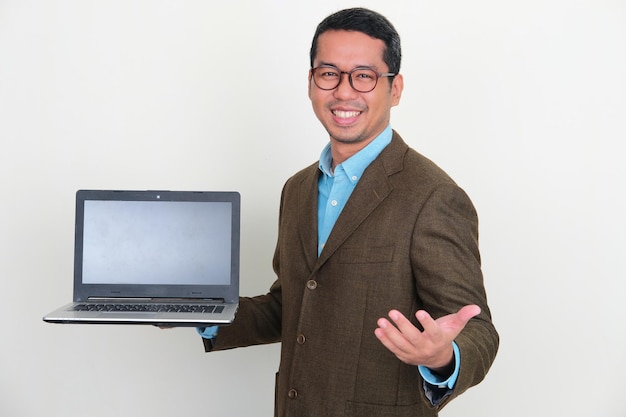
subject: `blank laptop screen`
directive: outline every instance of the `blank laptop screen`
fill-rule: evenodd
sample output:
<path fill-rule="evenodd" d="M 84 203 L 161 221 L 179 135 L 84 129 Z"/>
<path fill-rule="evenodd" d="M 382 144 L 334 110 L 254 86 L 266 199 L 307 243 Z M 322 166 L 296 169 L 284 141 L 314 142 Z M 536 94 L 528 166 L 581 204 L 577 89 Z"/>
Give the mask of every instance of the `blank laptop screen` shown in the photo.
<path fill-rule="evenodd" d="M 82 280 L 83 284 L 182 285 L 229 285 L 231 277 L 231 262 L 232 204 L 228 202 L 133 201 L 86 200 L 84 208 L 84 214 Z"/>

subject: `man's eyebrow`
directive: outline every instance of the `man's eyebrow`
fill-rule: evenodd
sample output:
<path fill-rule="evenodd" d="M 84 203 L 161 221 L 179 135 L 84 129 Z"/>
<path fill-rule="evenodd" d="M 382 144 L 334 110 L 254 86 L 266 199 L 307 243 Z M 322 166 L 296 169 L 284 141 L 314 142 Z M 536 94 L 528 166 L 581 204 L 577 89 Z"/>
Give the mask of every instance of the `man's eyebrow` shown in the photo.
<path fill-rule="evenodd" d="M 373 70 L 378 71 L 378 67 L 375 65 L 358 65 L 348 70 L 349 71 L 351 71 L 357 69 L 369 69 Z M 332 67 L 338 69 L 339 69 L 339 66 L 333 63 L 327 62 L 322 62 L 324 61 L 320 62 L 316 65 L 318 67 L 323 66 Z"/>
<path fill-rule="evenodd" d="M 338 68 L 338 66 L 332 63 L 328 62 L 324 62 L 322 61 L 317 64 L 318 68 L 320 66 L 328 66 L 336 68 Z"/>

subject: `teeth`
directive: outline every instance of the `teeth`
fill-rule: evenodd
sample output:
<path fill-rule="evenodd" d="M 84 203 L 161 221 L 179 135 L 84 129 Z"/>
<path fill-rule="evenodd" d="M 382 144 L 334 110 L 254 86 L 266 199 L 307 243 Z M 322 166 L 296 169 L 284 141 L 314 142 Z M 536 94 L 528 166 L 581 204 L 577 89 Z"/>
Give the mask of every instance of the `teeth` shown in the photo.
<path fill-rule="evenodd" d="M 349 118 L 358 116 L 361 112 L 357 111 L 339 111 L 337 110 L 333 112 L 334 115 L 340 118 Z"/>

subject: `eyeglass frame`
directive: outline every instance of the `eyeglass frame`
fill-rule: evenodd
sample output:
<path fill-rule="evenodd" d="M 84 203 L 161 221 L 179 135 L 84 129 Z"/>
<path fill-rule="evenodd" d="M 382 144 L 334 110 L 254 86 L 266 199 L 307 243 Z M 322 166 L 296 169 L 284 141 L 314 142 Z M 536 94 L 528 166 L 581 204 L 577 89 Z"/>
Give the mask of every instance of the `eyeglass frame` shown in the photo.
<path fill-rule="evenodd" d="M 381 77 L 394 77 L 398 75 L 398 73 L 393 73 L 389 72 L 385 73 L 381 73 L 370 67 L 364 66 L 356 67 L 349 71 L 342 71 L 338 68 L 332 65 L 326 65 L 321 65 L 310 69 L 311 73 L 311 78 L 316 87 L 324 91 L 330 91 L 334 90 L 339 87 L 341 83 L 343 74 L 347 74 L 349 83 L 352 89 L 358 92 L 363 93 L 368 93 L 372 91 L 376 88 L 378 81 Z M 370 90 L 364 91 L 359 90 L 353 86 L 352 73 L 359 70 L 367 70 L 371 71 L 376 75 L 376 79 L 374 85 Z M 326 68 L 333 69 L 339 72 L 338 82 L 336 86 L 332 88 L 323 88 L 318 85 L 315 80 L 315 71 L 321 68 Z"/>

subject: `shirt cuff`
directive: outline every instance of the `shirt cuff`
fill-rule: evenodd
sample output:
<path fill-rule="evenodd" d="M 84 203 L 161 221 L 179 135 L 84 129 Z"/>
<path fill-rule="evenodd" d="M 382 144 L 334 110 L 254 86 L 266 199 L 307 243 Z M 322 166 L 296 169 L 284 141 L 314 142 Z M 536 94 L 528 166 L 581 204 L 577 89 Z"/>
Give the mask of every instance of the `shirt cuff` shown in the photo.
<path fill-rule="evenodd" d="M 458 378 L 460 367 L 460 351 L 457 344 L 454 342 L 452 342 L 453 348 L 453 354 L 455 365 L 453 373 L 446 379 L 444 379 L 440 376 L 434 373 L 428 368 L 424 366 L 418 366 L 418 369 L 421 375 L 425 382 L 435 387 L 442 389 L 446 389 L 451 390 L 453 389 Z"/>
<path fill-rule="evenodd" d="M 218 326 L 210 326 L 208 327 L 197 327 L 196 330 L 199 335 L 206 339 L 212 339 L 216 337 L 218 332 Z"/>

